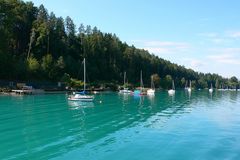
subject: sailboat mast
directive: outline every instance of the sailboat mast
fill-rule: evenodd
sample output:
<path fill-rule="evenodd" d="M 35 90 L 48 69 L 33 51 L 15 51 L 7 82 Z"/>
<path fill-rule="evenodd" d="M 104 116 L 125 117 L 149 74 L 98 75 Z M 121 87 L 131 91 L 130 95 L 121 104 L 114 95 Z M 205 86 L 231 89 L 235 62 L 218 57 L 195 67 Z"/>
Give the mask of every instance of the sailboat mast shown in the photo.
<path fill-rule="evenodd" d="M 175 90 L 174 81 L 172 79 L 172 89 Z"/>
<path fill-rule="evenodd" d="M 155 87 L 154 88 L 153 76 L 151 76 L 151 88 L 154 89 Z"/>
<path fill-rule="evenodd" d="M 86 89 L 86 70 L 85 61 L 85 57 L 84 59 L 84 92 Z"/>
<path fill-rule="evenodd" d="M 126 78 L 126 72 L 124 72 L 124 86 L 125 88 Z"/>
<path fill-rule="evenodd" d="M 142 71 L 141 69 L 140 77 L 141 81 L 140 79 L 140 83 L 141 91 L 143 89 L 143 85 L 142 76 Z"/>

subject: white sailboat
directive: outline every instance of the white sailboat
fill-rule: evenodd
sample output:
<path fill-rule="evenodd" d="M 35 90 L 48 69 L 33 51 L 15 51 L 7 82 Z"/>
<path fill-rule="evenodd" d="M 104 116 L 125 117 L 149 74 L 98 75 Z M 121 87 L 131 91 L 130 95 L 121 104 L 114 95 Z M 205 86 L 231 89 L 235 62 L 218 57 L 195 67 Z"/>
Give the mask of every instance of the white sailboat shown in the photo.
<path fill-rule="evenodd" d="M 188 92 L 191 92 L 191 81 L 190 79 L 189 89 L 188 87 Z"/>
<path fill-rule="evenodd" d="M 175 94 L 175 90 L 174 81 L 172 81 L 172 89 L 168 90 L 168 94 L 170 95 L 174 95 Z"/>
<path fill-rule="evenodd" d="M 76 92 L 71 96 L 68 98 L 68 100 L 73 101 L 81 101 L 88 102 L 92 102 L 94 98 L 95 97 L 91 95 L 87 95 L 86 92 L 86 70 L 85 57 L 83 61 L 84 65 L 84 90 L 81 92 Z"/>
<path fill-rule="evenodd" d="M 151 89 L 148 89 L 147 91 L 147 95 L 151 96 L 155 95 L 155 89 L 153 80 L 153 76 L 151 76 Z"/>
<path fill-rule="evenodd" d="M 185 88 L 183 89 L 188 90 L 187 84 L 188 86 L 188 81 L 186 81 L 185 86 Z"/>
<path fill-rule="evenodd" d="M 134 90 L 134 96 L 145 95 L 147 94 L 144 90 L 143 82 L 142 77 L 142 71 L 141 69 L 140 78 L 140 90 L 138 89 Z"/>
<path fill-rule="evenodd" d="M 126 72 L 124 72 L 124 88 L 123 89 L 119 91 L 119 93 L 126 94 L 130 94 L 133 92 L 127 88 L 126 85 Z"/>
<path fill-rule="evenodd" d="M 211 84 L 211 88 L 209 90 L 210 93 L 214 92 L 213 91 L 212 82 Z"/>

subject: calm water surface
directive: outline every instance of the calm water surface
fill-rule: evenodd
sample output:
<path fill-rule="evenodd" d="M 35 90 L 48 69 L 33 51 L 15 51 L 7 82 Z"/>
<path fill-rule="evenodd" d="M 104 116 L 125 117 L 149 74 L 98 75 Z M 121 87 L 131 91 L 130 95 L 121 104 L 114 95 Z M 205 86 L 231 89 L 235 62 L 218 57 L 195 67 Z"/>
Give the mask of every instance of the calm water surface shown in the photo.
<path fill-rule="evenodd" d="M 183 91 L 177 91 L 174 97 L 169 97 L 166 91 L 157 92 L 155 97 L 137 97 L 120 95 L 117 93 L 105 93 L 96 95 L 94 103 L 68 103 L 66 94 L 26 96 L 12 96 L 0 95 L 0 159 L 58 159 L 63 160 L 67 159 L 98 160 L 123 160 L 128 159 L 135 160 L 184 159 L 182 160 L 229 159 L 240 160 L 240 92 L 215 92 L 211 95 L 206 91 L 195 91 L 190 95 Z"/>

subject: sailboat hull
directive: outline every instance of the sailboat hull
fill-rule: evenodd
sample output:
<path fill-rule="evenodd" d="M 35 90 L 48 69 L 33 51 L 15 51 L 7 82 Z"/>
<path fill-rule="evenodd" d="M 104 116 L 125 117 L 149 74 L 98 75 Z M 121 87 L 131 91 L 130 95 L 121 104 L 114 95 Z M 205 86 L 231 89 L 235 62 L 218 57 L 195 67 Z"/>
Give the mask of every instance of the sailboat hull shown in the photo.
<path fill-rule="evenodd" d="M 155 95 L 155 90 L 154 89 L 151 89 L 147 90 L 147 95 Z"/>
<path fill-rule="evenodd" d="M 168 94 L 170 95 L 174 95 L 175 94 L 175 90 L 171 89 L 172 90 L 168 90 Z"/>
<path fill-rule="evenodd" d="M 92 102 L 94 100 L 94 96 L 86 95 L 80 95 L 76 94 L 76 95 L 69 97 L 68 100 L 73 101 L 79 101 L 88 102 Z"/>
<path fill-rule="evenodd" d="M 124 94 L 132 94 L 132 91 L 127 89 L 122 89 L 124 90 L 120 90 L 119 93 Z"/>

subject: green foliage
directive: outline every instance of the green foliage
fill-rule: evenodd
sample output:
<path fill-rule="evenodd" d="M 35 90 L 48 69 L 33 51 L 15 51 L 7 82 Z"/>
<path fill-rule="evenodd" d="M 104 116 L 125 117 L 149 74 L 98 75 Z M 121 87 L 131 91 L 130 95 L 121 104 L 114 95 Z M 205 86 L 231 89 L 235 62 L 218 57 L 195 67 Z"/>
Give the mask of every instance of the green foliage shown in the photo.
<path fill-rule="evenodd" d="M 238 79 L 234 76 L 230 78 L 228 82 L 228 86 L 231 86 L 229 87 L 234 89 L 237 88 L 238 84 Z"/>
<path fill-rule="evenodd" d="M 71 87 L 77 89 L 82 89 L 84 84 L 83 81 L 72 78 L 71 77 L 69 84 L 68 83 L 69 87 Z"/>
<path fill-rule="evenodd" d="M 78 80 L 83 71 L 82 61 L 85 57 L 87 61 L 87 81 L 92 82 L 105 82 L 106 86 L 112 88 L 116 88 L 116 83 L 122 84 L 122 76 L 124 72 L 128 73 L 127 79 L 131 86 L 136 86 L 139 81 L 139 71 L 143 70 L 143 77 L 144 85 L 150 87 L 150 82 L 149 77 L 153 74 L 155 86 L 167 89 L 172 87 L 172 79 L 174 79 L 176 87 L 184 87 L 187 80 L 192 80 L 192 86 L 198 88 L 207 88 L 212 83 L 215 87 L 222 86 L 234 88 L 240 84 L 235 76 L 230 79 L 224 78 L 216 74 L 205 74 L 196 72 L 183 66 L 177 65 L 151 54 L 145 50 L 136 48 L 120 41 L 118 37 L 114 34 L 101 32 L 98 28 L 87 25 L 80 24 L 76 34 L 76 27 L 72 19 L 67 16 L 65 20 L 61 17 L 56 17 L 53 12 L 49 14 L 46 8 L 42 5 L 35 7 L 32 2 L 25 2 L 21 0 L 0 0 L 0 75 L 1 79 L 12 80 L 32 80 L 37 79 L 45 81 L 58 81 L 62 79 L 71 86 L 77 87 L 81 87 L 82 83 Z M 63 74 L 68 73 L 68 75 Z"/>
<path fill-rule="evenodd" d="M 187 81 L 186 81 L 184 77 L 181 79 L 181 87 L 185 87 Z"/>
<path fill-rule="evenodd" d="M 53 63 L 53 59 L 51 55 L 49 54 L 46 55 L 42 57 L 42 61 L 41 66 L 44 72 L 49 72 L 47 71 L 51 70 Z"/>
<path fill-rule="evenodd" d="M 61 79 L 61 82 L 64 82 L 68 84 L 70 83 L 71 79 L 70 75 L 66 73 L 65 72 Z"/>
<path fill-rule="evenodd" d="M 172 80 L 173 80 L 171 75 L 166 75 L 160 83 L 162 87 L 162 88 L 167 89 L 173 88 L 172 87 Z"/>
<path fill-rule="evenodd" d="M 198 87 L 196 88 L 202 88 L 200 89 L 208 88 L 208 84 L 206 80 L 205 81 L 203 77 L 201 77 L 198 81 Z"/>
<path fill-rule="evenodd" d="M 191 87 L 193 88 L 197 88 L 196 85 L 197 85 L 195 80 L 191 81 Z"/>
<path fill-rule="evenodd" d="M 73 20 L 68 16 L 67 16 L 65 21 L 66 25 L 66 32 L 69 37 L 74 38 L 75 36 L 75 26 Z"/>
<path fill-rule="evenodd" d="M 60 56 L 57 61 L 56 63 L 56 67 L 60 69 L 64 69 L 65 68 L 65 64 L 64 60 L 62 56 Z"/>
<path fill-rule="evenodd" d="M 238 83 L 238 79 L 234 76 L 230 78 L 230 82 L 233 83 Z"/>
<path fill-rule="evenodd" d="M 32 56 L 30 56 L 28 60 L 27 58 L 27 63 L 29 72 L 33 73 L 38 71 L 40 67 L 40 65 L 37 59 Z"/>
<path fill-rule="evenodd" d="M 154 87 L 159 87 L 160 83 L 160 78 L 158 74 L 153 74 L 152 76 L 154 85 L 156 86 Z"/>

